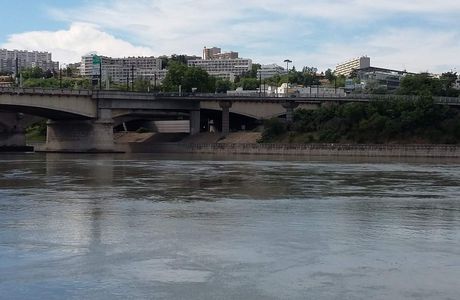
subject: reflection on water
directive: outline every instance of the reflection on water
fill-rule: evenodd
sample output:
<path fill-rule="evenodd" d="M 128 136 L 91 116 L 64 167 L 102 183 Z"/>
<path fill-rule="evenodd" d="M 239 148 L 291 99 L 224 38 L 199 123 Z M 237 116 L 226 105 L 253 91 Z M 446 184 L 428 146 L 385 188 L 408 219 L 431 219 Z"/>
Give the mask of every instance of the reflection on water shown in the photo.
<path fill-rule="evenodd" d="M 0 299 L 124 299 L 128 298 L 173 299 L 456 299 L 460 291 L 458 280 L 460 276 L 460 180 L 459 161 L 385 160 L 283 158 L 275 157 L 247 157 L 124 155 L 4 154 L 0 159 Z"/>

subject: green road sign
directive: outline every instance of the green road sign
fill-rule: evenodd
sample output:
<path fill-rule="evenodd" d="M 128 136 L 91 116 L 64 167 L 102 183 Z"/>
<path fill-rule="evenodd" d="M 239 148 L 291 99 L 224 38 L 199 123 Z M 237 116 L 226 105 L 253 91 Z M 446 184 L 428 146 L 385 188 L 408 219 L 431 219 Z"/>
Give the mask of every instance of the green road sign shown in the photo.
<path fill-rule="evenodd" d="M 101 57 L 96 55 L 95 54 L 92 58 L 92 64 L 101 64 Z"/>

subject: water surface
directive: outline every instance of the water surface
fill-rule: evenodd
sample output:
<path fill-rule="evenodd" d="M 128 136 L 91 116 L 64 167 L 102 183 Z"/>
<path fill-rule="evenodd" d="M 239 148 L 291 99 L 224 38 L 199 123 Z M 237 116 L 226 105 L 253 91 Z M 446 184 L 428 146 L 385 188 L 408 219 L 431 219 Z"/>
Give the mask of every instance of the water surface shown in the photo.
<path fill-rule="evenodd" d="M 0 162 L 0 299 L 370 299 L 457 299 L 460 294 L 460 163 L 453 161 L 386 161 L 332 160 L 251 157 L 244 159 L 238 158 L 130 155 L 1 154 Z"/>

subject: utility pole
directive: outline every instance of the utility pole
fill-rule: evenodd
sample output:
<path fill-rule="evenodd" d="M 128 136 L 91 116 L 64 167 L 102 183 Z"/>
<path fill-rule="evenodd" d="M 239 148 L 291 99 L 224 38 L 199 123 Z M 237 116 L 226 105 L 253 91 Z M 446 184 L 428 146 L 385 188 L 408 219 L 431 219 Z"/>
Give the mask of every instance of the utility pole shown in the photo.
<path fill-rule="evenodd" d="M 285 59 L 284 61 L 286 64 L 287 80 L 286 93 L 286 97 L 288 96 L 289 80 L 289 63 L 291 63 L 293 62 L 289 59 Z"/>
<path fill-rule="evenodd" d="M 102 58 L 101 56 L 99 63 L 99 90 L 102 90 Z"/>
<path fill-rule="evenodd" d="M 16 53 L 15 64 L 16 64 L 15 69 L 16 84 L 19 85 L 19 60 L 17 55 Z"/>
<path fill-rule="evenodd" d="M 260 68 L 259 71 L 259 97 L 261 97 L 262 82 L 261 79 L 262 68 Z"/>
<path fill-rule="evenodd" d="M 126 85 L 126 90 L 128 93 L 129 89 L 129 67 L 127 70 Z"/>
<path fill-rule="evenodd" d="M 131 71 L 132 79 L 131 77 L 132 82 L 131 89 L 132 93 L 134 90 L 134 65 L 132 65 L 131 67 Z"/>

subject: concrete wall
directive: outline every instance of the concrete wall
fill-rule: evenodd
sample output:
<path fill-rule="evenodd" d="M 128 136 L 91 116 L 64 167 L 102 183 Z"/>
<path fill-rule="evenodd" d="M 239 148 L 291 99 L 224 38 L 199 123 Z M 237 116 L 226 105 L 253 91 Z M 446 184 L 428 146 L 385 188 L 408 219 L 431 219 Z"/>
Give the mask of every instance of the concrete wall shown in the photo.
<path fill-rule="evenodd" d="M 377 145 L 317 144 L 225 144 L 221 143 L 213 144 L 191 144 L 169 143 L 162 143 L 158 144 L 129 144 L 121 146 L 123 151 L 132 152 L 159 153 L 190 153 L 203 154 L 207 153 L 216 154 L 252 154 L 275 155 L 294 155 L 317 156 L 350 156 L 373 157 L 460 157 L 460 146 L 452 145 Z"/>
<path fill-rule="evenodd" d="M 56 152 L 114 152 L 113 122 L 107 121 L 48 121 L 47 126 L 47 137 L 45 151 Z"/>

